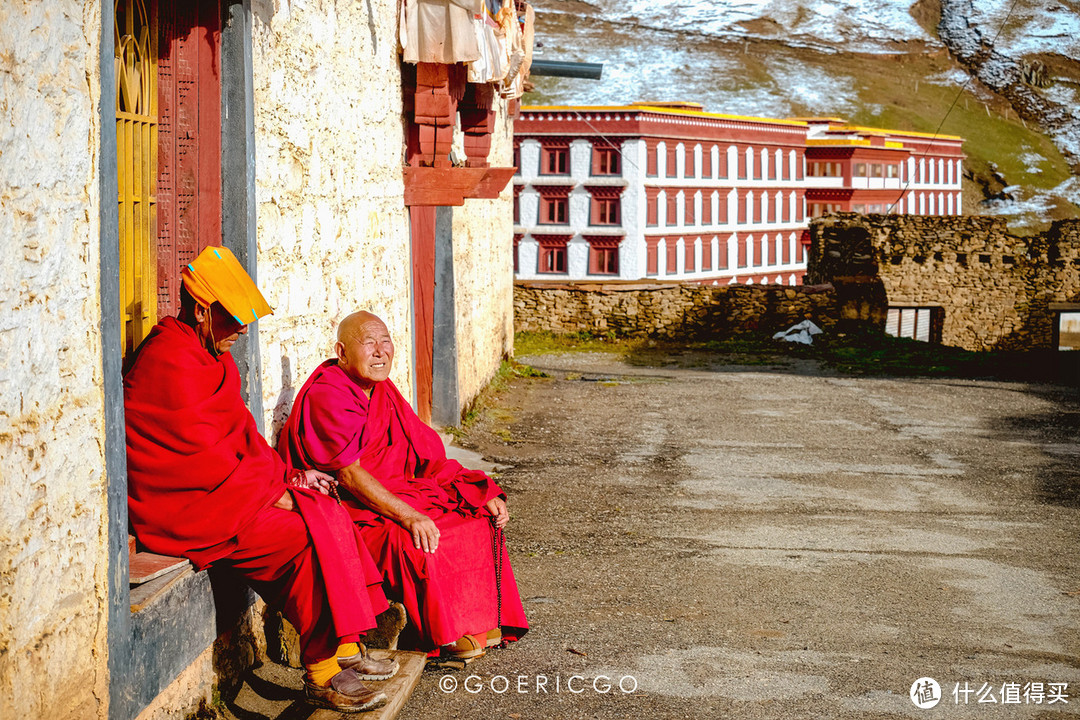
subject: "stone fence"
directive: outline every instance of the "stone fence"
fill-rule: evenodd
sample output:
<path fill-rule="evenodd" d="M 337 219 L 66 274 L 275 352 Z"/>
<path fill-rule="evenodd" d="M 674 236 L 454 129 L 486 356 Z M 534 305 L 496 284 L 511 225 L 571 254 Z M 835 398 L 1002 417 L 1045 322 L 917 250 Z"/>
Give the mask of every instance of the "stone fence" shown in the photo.
<path fill-rule="evenodd" d="M 612 332 L 623 337 L 660 337 L 690 339 L 723 338 L 747 333 L 778 332 L 808 318 L 823 328 L 833 327 L 839 317 L 832 285 L 805 286 L 759 285 L 713 285 L 648 282 L 564 282 L 518 281 L 514 289 L 515 330 L 564 334 L 581 332 L 602 333 Z"/>
<path fill-rule="evenodd" d="M 811 223 L 811 243 L 806 281 L 834 285 L 842 312 L 882 323 L 881 306 L 932 308 L 940 315 L 940 342 L 970 350 L 1006 350 L 1053 349 L 1058 311 L 1080 309 L 1080 221 L 1057 221 L 1044 233 L 1029 237 L 1011 236 L 1003 218 L 972 216 L 863 215 L 844 213 L 823 217 Z M 851 298 L 875 298 L 871 308 L 855 309 Z"/>

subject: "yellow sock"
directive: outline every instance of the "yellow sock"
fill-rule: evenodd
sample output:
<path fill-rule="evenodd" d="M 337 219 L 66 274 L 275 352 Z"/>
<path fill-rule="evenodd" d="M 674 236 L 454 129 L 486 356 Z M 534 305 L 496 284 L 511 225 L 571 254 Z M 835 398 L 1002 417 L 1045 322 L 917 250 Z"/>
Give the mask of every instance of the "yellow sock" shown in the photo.
<path fill-rule="evenodd" d="M 323 687 L 327 686 L 332 678 L 341 670 L 336 655 L 321 661 L 306 666 L 308 678 L 312 683 L 318 686 Z"/>
<path fill-rule="evenodd" d="M 361 651 L 358 643 L 353 642 L 351 643 L 346 643 L 339 646 L 336 653 L 336 657 L 345 658 L 355 655 Z"/>

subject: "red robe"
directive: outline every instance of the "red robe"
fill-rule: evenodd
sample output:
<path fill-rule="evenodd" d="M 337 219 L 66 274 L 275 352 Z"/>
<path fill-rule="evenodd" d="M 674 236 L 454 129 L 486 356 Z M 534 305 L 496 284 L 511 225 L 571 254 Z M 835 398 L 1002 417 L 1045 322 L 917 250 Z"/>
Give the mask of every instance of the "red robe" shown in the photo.
<path fill-rule="evenodd" d="M 187 557 L 200 569 L 216 562 L 229 564 L 247 577 L 268 602 L 282 607 L 299 632 L 306 662 L 327 658 L 341 640 L 375 627 L 374 615 L 387 607 L 379 573 L 347 514 L 332 499 L 312 491 L 292 490 L 298 513 L 272 507 L 285 491 L 288 468 L 267 444 L 241 398 L 239 373 L 229 353 L 214 358 L 202 345 L 193 329 L 171 317 L 157 324 L 139 350 L 124 380 L 130 525 L 139 539 L 152 552 Z"/>
<path fill-rule="evenodd" d="M 301 389 L 279 440 L 278 449 L 296 467 L 313 467 L 333 474 L 355 462 L 411 507 L 431 517 L 441 531 L 437 552 L 429 554 L 415 548 L 410 534 L 396 522 L 386 519 L 346 493 L 342 497 L 383 574 L 390 593 L 404 603 L 410 621 L 402 642 L 427 649 L 453 642 L 465 634 L 479 634 L 501 625 L 505 639 L 517 639 L 529 628 L 501 533 L 496 534 L 484 505 L 494 497 L 506 497 L 496 483 L 484 473 L 467 469 L 446 457 L 442 440 L 434 430 L 421 421 L 390 380 L 375 384 L 370 398 L 332 359 L 322 363 Z M 496 583 L 497 566 L 502 577 Z"/>

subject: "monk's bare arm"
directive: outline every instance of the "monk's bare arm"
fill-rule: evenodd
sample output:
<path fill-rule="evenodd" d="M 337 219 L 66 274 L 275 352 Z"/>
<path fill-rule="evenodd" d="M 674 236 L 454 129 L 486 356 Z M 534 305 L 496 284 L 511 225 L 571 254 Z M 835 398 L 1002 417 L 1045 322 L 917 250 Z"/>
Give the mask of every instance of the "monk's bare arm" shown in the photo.
<path fill-rule="evenodd" d="M 344 486 L 359 500 L 374 511 L 399 524 L 411 534 L 415 547 L 426 552 L 433 552 L 437 549 L 440 533 L 433 520 L 411 507 L 391 492 L 377 479 L 361 467 L 358 461 L 338 471 L 338 481 Z"/>

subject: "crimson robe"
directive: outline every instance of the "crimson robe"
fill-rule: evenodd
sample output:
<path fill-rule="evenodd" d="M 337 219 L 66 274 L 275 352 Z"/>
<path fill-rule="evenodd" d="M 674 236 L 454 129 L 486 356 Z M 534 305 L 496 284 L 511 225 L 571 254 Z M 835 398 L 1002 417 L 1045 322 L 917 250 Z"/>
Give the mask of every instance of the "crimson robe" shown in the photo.
<path fill-rule="evenodd" d="M 346 492 L 342 497 L 383 575 L 390 594 L 403 602 L 410 622 L 403 639 L 427 650 L 456 641 L 465 634 L 480 634 L 501 625 L 505 639 L 518 639 L 528 627 L 502 535 L 494 530 L 485 503 L 505 494 L 484 472 L 469 470 L 447 457 L 439 434 L 422 422 L 390 380 L 374 384 L 370 398 L 331 358 L 318 367 L 299 392 L 278 443 L 278 451 L 296 467 L 311 467 L 333 474 L 359 460 L 360 466 L 407 504 L 433 519 L 441 532 L 437 551 L 429 554 L 415 547 L 411 536 L 403 527 L 371 510 Z"/>
<path fill-rule="evenodd" d="M 214 357 L 206 350 L 193 329 L 172 317 L 158 323 L 138 351 L 124 379 L 130 525 L 143 545 L 153 552 L 189 558 L 199 570 L 215 562 L 228 563 L 247 577 L 268 602 L 283 607 L 300 634 L 306 662 L 329 657 L 340 640 L 375 627 L 374 615 L 387 607 L 379 572 L 345 511 L 330 498 L 315 492 L 292 489 L 297 513 L 272 507 L 285 491 L 288 467 L 261 436 L 250 412 L 241 400 L 239 372 L 229 353 Z"/>

